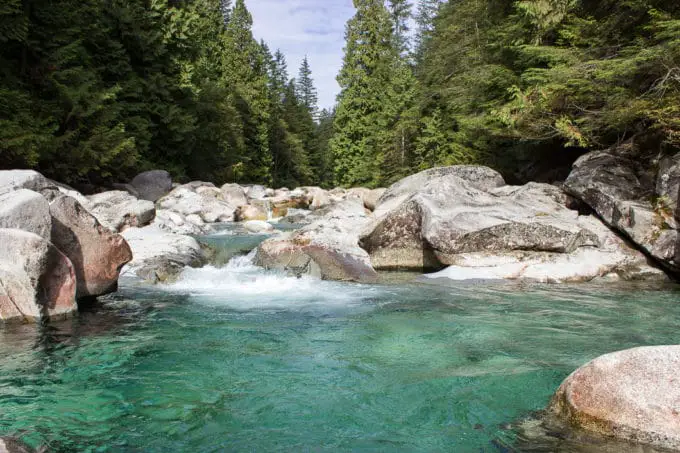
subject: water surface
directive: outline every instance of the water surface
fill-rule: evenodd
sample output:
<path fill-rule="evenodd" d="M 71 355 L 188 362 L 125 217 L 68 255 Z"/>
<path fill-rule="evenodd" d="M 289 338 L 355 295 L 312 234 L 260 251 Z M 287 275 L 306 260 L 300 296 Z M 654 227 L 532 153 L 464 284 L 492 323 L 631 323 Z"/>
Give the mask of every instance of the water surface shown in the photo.
<path fill-rule="evenodd" d="M 120 292 L 70 321 L 39 329 L 29 326 L 0 329 L 0 433 L 18 435 L 33 445 L 50 445 L 51 451 L 190 452 L 245 451 L 475 452 L 554 451 L 557 444 L 527 440 L 518 427 L 546 405 L 561 381 L 578 366 L 601 354 L 630 347 L 680 342 L 680 293 L 676 288 L 652 289 L 641 286 L 463 284 L 447 287 L 409 283 L 366 285 L 333 283 L 269 273 L 253 267 L 247 258 L 237 257 L 226 266 L 187 271 L 178 283 L 154 289 L 126 280 Z M 611 451 L 607 445 L 587 444 L 587 451 Z"/>

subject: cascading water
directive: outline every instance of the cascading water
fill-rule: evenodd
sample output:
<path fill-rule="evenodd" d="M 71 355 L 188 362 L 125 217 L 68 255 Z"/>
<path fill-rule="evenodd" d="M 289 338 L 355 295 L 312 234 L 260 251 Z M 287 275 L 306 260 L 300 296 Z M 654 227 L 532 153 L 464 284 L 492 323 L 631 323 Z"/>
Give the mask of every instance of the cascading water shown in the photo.
<path fill-rule="evenodd" d="M 402 452 L 625 451 L 606 443 L 593 444 L 561 434 L 529 435 L 524 422 L 545 406 L 560 382 L 578 366 L 601 354 L 640 345 L 677 343 L 680 320 L 677 290 L 618 286 L 474 285 L 454 284 L 450 287 L 416 284 L 364 285 L 329 282 L 266 271 L 253 265 L 251 255 L 232 256 L 222 265 L 186 270 L 177 282 L 159 287 L 127 284 L 98 306 L 67 322 L 54 324 L 41 330 L 26 325 L 0 330 L 0 434 L 17 434 L 34 446 L 49 445 L 51 451 L 179 452 L 242 451 L 377 451 Z M 229 252 L 243 249 L 252 238 L 228 232 L 210 238 Z"/>

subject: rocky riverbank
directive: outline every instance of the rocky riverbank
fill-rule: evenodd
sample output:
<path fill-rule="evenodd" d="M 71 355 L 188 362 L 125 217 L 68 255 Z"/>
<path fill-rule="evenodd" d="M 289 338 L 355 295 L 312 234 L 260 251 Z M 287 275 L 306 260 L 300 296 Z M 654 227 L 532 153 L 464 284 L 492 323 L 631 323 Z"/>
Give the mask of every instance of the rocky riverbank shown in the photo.
<path fill-rule="evenodd" d="M 501 175 L 488 167 L 458 166 L 431 169 L 406 178 L 385 189 L 271 188 L 230 184 L 219 187 L 205 181 L 176 185 L 165 171 L 146 172 L 112 190 L 87 196 L 29 170 L 0 171 L 0 320 L 27 322 L 70 316 L 91 299 L 116 291 L 120 275 L 129 275 L 154 283 L 172 281 L 187 267 L 200 267 L 209 262 L 210 253 L 196 238 L 217 231 L 223 224 L 239 222 L 244 231 L 271 236 L 257 247 L 256 265 L 300 276 L 306 274 L 323 279 L 371 283 L 377 280 L 379 271 L 409 271 L 421 273 L 423 282 L 459 280 L 522 280 L 547 283 L 632 280 L 667 281 L 680 275 L 679 217 L 680 159 L 665 159 L 654 174 L 641 171 L 636 162 L 619 151 L 589 153 L 578 161 L 565 184 L 507 185 Z M 547 412 L 549 418 L 592 433 L 677 449 L 680 434 L 674 376 L 678 371 L 677 346 L 622 352 L 595 360 L 569 377 L 558 391 Z"/>

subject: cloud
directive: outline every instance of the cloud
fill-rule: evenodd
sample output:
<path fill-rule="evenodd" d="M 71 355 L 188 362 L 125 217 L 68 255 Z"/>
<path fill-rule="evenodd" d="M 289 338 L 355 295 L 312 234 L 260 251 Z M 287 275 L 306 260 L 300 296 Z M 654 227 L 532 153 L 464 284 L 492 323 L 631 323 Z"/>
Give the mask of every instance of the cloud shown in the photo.
<path fill-rule="evenodd" d="M 286 55 L 290 76 L 295 78 L 303 58 L 307 55 L 309 60 L 316 86 L 319 93 L 319 104 L 321 108 L 329 108 L 335 104 L 335 98 L 340 89 L 335 79 L 342 65 L 345 25 L 355 12 L 351 0 L 246 0 L 246 4 L 253 17 L 253 32 L 256 39 L 265 41 L 273 51 L 278 48 Z"/>

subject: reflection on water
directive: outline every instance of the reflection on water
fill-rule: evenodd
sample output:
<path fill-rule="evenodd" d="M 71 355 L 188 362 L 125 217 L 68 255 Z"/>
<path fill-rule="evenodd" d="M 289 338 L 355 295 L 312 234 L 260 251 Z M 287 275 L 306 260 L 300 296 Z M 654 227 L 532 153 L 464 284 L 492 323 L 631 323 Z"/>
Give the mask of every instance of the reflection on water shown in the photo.
<path fill-rule="evenodd" d="M 34 446 L 49 444 L 52 451 L 195 452 L 226 451 L 504 451 L 622 451 L 614 444 L 564 435 L 531 422 L 564 378 L 584 362 L 606 352 L 642 345 L 679 343 L 680 311 L 677 288 L 658 290 L 637 286 L 456 285 L 448 287 L 410 283 L 407 275 L 382 285 L 356 285 L 295 278 L 254 268 L 248 258 L 237 257 L 224 266 L 187 271 L 176 284 L 151 289 L 129 280 L 123 282 L 121 291 L 70 320 L 43 327 L 17 325 L 0 331 L 0 433 L 18 434 Z"/>

